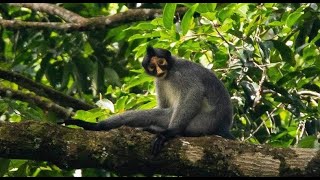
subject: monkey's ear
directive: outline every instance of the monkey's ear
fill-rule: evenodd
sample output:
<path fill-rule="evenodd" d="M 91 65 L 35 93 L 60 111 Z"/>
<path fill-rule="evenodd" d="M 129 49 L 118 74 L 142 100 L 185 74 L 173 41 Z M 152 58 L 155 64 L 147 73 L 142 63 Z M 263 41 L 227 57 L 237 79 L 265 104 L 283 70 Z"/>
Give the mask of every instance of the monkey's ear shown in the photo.
<path fill-rule="evenodd" d="M 147 48 L 147 55 L 150 56 L 154 56 L 156 54 L 154 48 L 152 46 L 148 45 Z"/>
<path fill-rule="evenodd" d="M 167 58 L 171 58 L 171 52 L 168 50 L 164 50 L 165 56 Z"/>

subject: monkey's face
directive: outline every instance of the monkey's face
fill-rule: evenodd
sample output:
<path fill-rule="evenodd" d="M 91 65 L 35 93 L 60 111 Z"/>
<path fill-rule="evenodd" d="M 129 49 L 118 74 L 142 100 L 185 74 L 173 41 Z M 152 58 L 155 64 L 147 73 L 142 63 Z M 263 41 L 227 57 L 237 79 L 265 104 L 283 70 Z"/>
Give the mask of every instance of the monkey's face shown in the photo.
<path fill-rule="evenodd" d="M 168 72 L 168 63 L 166 59 L 165 58 L 161 58 L 156 56 L 153 56 L 151 59 L 149 64 L 148 65 L 147 69 L 150 73 L 151 74 L 157 77 L 157 78 L 161 78 L 161 79 L 165 78 Z"/>

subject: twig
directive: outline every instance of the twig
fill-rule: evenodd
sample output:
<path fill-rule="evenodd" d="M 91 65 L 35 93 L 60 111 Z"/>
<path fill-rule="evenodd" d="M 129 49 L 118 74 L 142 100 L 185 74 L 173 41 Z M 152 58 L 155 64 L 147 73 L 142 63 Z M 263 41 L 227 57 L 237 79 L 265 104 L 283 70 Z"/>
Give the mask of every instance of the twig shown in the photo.
<path fill-rule="evenodd" d="M 296 93 L 299 95 L 308 95 L 317 96 L 315 97 L 320 98 L 320 93 L 319 93 L 312 91 L 307 90 L 303 90 Z"/>
<path fill-rule="evenodd" d="M 264 67 L 263 69 L 262 76 L 260 81 L 259 82 L 259 89 L 257 90 L 255 98 L 253 104 L 253 108 L 257 107 L 255 106 L 259 104 L 261 99 L 262 87 L 264 80 L 265 82 L 266 75 L 266 71 Z"/>
<path fill-rule="evenodd" d="M 262 121 L 255 131 L 254 131 L 251 133 L 250 133 L 249 137 L 248 137 L 242 141 L 246 141 L 252 137 L 253 137 L 253 136 L 262 126 L 263 124 L 264 126 L 264 122 L 262 119 Z"/>

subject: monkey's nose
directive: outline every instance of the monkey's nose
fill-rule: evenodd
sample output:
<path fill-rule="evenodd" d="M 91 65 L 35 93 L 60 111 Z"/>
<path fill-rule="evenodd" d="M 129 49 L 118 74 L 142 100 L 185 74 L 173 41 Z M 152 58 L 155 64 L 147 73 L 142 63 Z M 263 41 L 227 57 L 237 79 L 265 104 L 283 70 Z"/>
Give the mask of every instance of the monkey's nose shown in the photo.
<path fill-rule="evenodd" d="M 157 77 L 161 77 L 165 75 L 165 72 L 161 72 L 157 74 Z"/>

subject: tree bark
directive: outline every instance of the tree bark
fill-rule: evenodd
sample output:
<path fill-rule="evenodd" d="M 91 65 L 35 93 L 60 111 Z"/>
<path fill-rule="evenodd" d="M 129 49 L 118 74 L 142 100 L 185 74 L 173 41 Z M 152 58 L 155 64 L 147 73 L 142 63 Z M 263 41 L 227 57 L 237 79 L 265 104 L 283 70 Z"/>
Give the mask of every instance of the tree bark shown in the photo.
<path fill-rule="evenodd" d="M 25 7 L 29 8 L 33 10 L 42 12 L 57 16 L 69 23 L 59 22 L 34 22 L 15 20 L 10 20 L 0 19 L 0 26 L 5 27 L 3 28 L 22 29 L 30 28 L 37 29 L 64 30 L 67 31 L 88 31 L 98 29 L 104 29 L 116 27 L 122 24 L 126 24 L 141 21 L 145 21 L 154 19 L 158 17 L 162 16 L 163 10 L 161 9 L 130 9 L 124 12 L 119 13 L 109 16 L 103 16 L 88 18 L 83 17 L 62 7 L 57 6 L 59 5 L 44 3 L 9 3 L 8 5 L 12 6 Z M 182 15 L 189 9 L 185 7 L 180 7 L 176 9 L 176 14 L 179 14 L 179 16 L 184 16 Z"/>
<path fill-rule="evenodd" d="M 26 121 L 19 123 L 10 123 L 4 122 L 0 123 L 0 157 L 14 159 L 28 159 L 46 161 L 51 162 L 62 168 L 102 168 L 114 171 L 122 175 L 128 175 L 138 173 L 142 173 L 146 175 L 158 174 L 182 176 L 320 176 L 320 157 L 319 150 L 315 149 L 289 148 L 275 148 L 264 145 L 256 145 L 235 141 L 227 140 L 217 136 L 193 137 L 182 137 L 176 138 L 168 142 L 162 152 L 156 157 L 152 157 L 150 146 L 155 136 L 147 132 L 127 127 L 123 127 L 106 132 L 101 132 L 87 131 L 80 129 L 73 129 L 46 122 L 32 121 Z"/>

